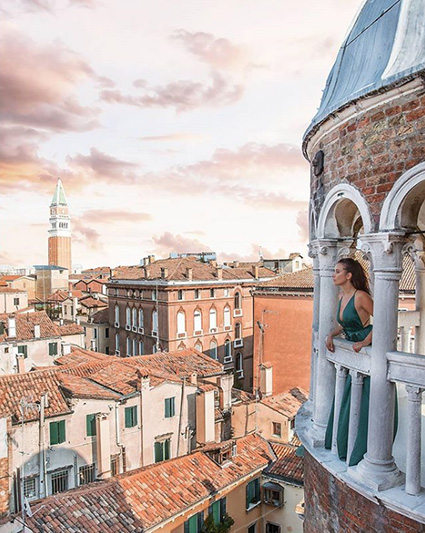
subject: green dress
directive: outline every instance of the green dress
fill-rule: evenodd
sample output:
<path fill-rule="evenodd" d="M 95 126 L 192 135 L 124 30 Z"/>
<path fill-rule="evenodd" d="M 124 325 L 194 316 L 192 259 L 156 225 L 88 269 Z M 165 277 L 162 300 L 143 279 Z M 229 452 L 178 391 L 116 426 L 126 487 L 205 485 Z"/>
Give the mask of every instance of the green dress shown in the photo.
<path fill-rule="evenodd" d="M 359 427 L 354 446 L 348 465 L 351 466 L 357 465 L 362 459 L 367 450 L 368 415 L 369 411 L 370 381 L 370 376 L 364 376 L 360 413 Z M 355 292 L 344 309 L 341 321 L 340 316 L 341 298 L 339 301 L 337 309 L 337 321 L 343 328 L 343 333 L 346 339 L 352 342 L 359 342 L 363 340 L 368 336 L 372 329 L 371 325 L 364 326 L 354 306 Z M 338 455 L 340 459 L 346 461 L 347 457 L 349 419 L 351 395 L 351 375 L 349 374 L 346 379 L 339 417 L 337 436 L 337 445 Z M 331 449 L 332 443 L 333 424 L 334 414 L 334 402 L 333 402 L 325 436 L 325 448 Z"/>

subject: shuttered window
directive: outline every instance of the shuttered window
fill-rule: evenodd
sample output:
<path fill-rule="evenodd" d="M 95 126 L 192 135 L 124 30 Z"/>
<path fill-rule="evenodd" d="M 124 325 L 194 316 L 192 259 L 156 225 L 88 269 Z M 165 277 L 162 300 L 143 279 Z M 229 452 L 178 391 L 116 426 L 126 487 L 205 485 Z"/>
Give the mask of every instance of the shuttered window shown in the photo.
<path fill-rule="evenodd" d="M 130 407 L 126 407 L 125 410 L 125 427 L 128 428 L 135 427 L 137 424 L 137 406 L 134 406 Z"/>
<path fill-rule="evenodd" d="M 260 500 L 260 481 L 258 477 L 247 484 L 246 489 L 246 508 L 248 509 L 259 502 Z"/>
<path fill-rule="evenodd" d="M 175 416 L 175 398 L 173 397 L 169 398 L 166 398 L 165 401 L 165 418 L 170 418 L 174 416 Z"/>
<path fill-rule="evenodd" d="M 65 431 L 65 419 L 57 422 L 51 422 L 49 426 L 50 440 L 50 445 L 54 445 L 59 444 L 65 442 L 66 438 Z"/>
<path fill-rule="evenodd" d="M 200 533 L 202 529 L 204 521 L 204 516 L 203 512 L 201 512 L 194 515 L 187 520 L 184 524 L 184 533 Z"/>
<path fill-rule="evenodd" d="M 87 436 L 95 436 L 96 434 L 96 415 L 94 414 L 90 414 L 86 416 L 86 432 Z"/>
<path fill-rule="evenodd" d="M 170 439 L 167 439 L 163 441 L 159 441 L 155 442 L 154 447 L 155 463 L 157 463 L 166 460 L 170 458 Z"/>

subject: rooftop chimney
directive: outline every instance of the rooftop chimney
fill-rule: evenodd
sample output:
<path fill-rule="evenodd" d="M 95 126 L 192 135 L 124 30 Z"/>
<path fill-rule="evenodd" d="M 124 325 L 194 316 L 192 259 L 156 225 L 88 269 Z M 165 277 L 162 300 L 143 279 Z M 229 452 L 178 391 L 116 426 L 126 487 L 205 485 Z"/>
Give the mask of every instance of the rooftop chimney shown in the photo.
<path fill-rule="evenodd" d="M 197 374 L 196 372 L 192 372 L 190 376 L 190 383 L 194 385 L 198 384 L 197 383 Z"/>
<path fill-rule="evenodd" d="M 252 270 L 254 278 L 257 279 L 259 278 L 259 267 L 257 265 L 253 265 Z"/>
<path fill-rule="evenodd" d="M 155 260 L 155 255 L 149 255 L 148 258 L 148 264 L 152 264 Z"/>
<path fill-rule="evenodd" d="M 164 267 L 162 267 L 161 270 L 161 277 L 162 279 L 166 279 L 168 276 L 168 268 Z"/>
<path fill-rule="evenodd" d="M 62 343 L 62 355 L 66 355 L 70 353 L 71 351 L 71 344 L 69 343 Z"/>
<path fill-rule="evenodd" d="M 239 261 L 234 261 L 233 264 L 234 267 L 237 268 L 239 267 Z"/>
<path fill-rule="evenodd" d="M 8 337 L 16 337 L 16 321 L 15 317 L 9 316 L 8 319 Z"/>
<path fill-rule="evenodd" d="M 268 363 L 260 364 L 260 390 L 263 396 L 268 396 L 272 395 L 272 384 L 273 380 L 272 371 L 272 365 Z"/>
<path fill-rule="evenodd" d="M 35 324 L 34 327 L 34 337 L 38 339 L 39 337 L 40 339 L 41 334 L 40 330 L 40 326 L 39 324 Z"/>
<path fill-rule="evenodd" d="M 188 281 L 192 281 L 193 275 L 193 268 L 187 268 L 186 271 L 186 276 L 188 280 Z"/>
<path fill-rule="evenodd" d="M 215 260 L 211 260 L 210 262 L 211 266 L 216 267 L 217 267 L 217 261 Z"/>
<path fill-rule="evenodd" d="M 146 266 L 149 264 L 149 257 L 144 257 L 143 260 L 143 265 Z"/>
<path fill-rule="evenodd" d="M 149 278 L 150 274 L 150 269 L 149 269 L 145 267 L 143 267 L 144 278 Z"/>

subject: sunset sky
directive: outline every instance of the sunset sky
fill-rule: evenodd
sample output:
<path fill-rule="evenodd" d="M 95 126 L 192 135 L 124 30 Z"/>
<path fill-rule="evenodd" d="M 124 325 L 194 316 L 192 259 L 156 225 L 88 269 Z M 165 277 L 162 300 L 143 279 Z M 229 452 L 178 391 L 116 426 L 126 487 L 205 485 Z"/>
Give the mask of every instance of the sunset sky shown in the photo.
<path fill-rule="evenodd" d="M 73 261 L 86 268 L 103 265 L 136 264 L 147 253 L 166 258 L 170 252 L 216 251 L 220 260 L 257 258 L 260 245 L 265 256 L 282 257 L 296 250 L 306 256 L 309 168 L 300 150 L 302 136 L 318 106 L 327 76 L 349 26 L 361 5 L 360 0 L 154 0 L 1 0 L 0 62 L 2 129 L 0 145 L 0 264 L 25 265 L 47 263 L 48 211 L 58 176 L 63 180 L 73 223 Z"/>

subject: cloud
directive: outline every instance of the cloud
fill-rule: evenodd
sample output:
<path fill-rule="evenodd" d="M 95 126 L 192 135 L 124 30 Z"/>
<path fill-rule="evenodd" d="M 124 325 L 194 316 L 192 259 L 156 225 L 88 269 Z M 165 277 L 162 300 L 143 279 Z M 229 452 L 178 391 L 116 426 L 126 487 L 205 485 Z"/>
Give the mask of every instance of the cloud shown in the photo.
<path fill-rule="evenodd" d="M 73 240 L 82 243 L 86 246 L 92 250 L 98 251 L 103 248 L 100 242 L 100 235 L 97 231 L 93 229 L 85 226 L 85 221 L 81 219 L 75 218 L 73 220 Z"/>
<path fill-rule="evenodd" d="M 226 262 L 237 261 L 246 262 L 259 261 L 261 254 L 265 259 L 278 258 L 284 258 L 288 257 L 288 253 L 282 248 L 272 251 L 269 250 L 256 243 L 251 243 L 251 252 L 245 255 L 242 255 L 233 253 L 221 252 L 217 255 L 220 262 Z"/>
<path fill-rule="evenodd" d="M 202 32 L 191 33 L 183 29 L 178 29 L 170 38 L 183 44 L 187 50 L 209 65 L 214 69 L 221 70 L 231 70 L 245 68 L 250 64 L 250 58 L 248 52 L 242 47 L 232 43 L 228 40 L 224 38 L 216 38 L 213 34 Z"/>
<path fill-rule="evenodd" d="M 0 38 L 0 107 L 3 123 L 41 128 L 56 132 L 73 131 L 86 131 L 98 126 L 98 109 L 81 105 L 74 94 L 78 85 L 88 80 L 97 80 L 97 76 L 88 64 L 77 55 L 57 42 L 47 46 L 40 46 L 14 30 L 7 28 L 2 31 Z"/>
<path fill-rule="evenodd" d="M 139 168 L 138 164 L 122 160 L 106 154 L 95 148 L 91 148 L 89 155 L 78 154 L 74 156 L 69 156 L 67 160 L 69 165 L 78 167 L 83 170 L 92 174 L 97 178 L 107 182 L 119 180 L 129 183 L 133 183 L 136 177 L 135 171 Z"/>
<path fill-rule="evenodd" d="M 155 247 L 155 252 L 162 257 L 167 257 L 172 252 L 182 253 L 184 252 L 191 253 L 203 251 L 209 251 L 210 247 L 196 239 L 188 238 L 180 234 L 176 235 L 169 232 L 166 232 L 161 235 L 151 237 Z"/>
<path fill-rule="evenodd" d="M 300 210 L 297 215 L 296 222 L 299 227 L 300 235 L 300 239 L 307 242 L 309 241 L 309 228 L 308 209 L 303 209 L 305 210 Z"/>
<path fill-rule="evenodd" d="M 85 211 L 82 217 L 86 223 L 94 224 L 98 223 L 107 224 L 113 223 L 114 224 L 124 222 L 129 222 L 138 223 L 152 220 L 152 216 L 147 213 L 120 210 L 100 209 L 94 209 L 92 210 Z"/>
<path fill-rule="evenodd" d="M 138 95 L 125 95 L 121 91 L 112 89 L 107 89 L 100 92 L 100 98 L 107 103 L 119 103 L 144 108 L 151 108 L 155 107 L 168 108 L 172 108 L 179 112 L 185 112 L 200 108 L 209 107 L 217 107 L 227 105 L 236 102 L 242 97 L 244 89 L 242 85 L 229 83 L 219 72 L 213 72 L 209 83 L 205 83 L 188 80 L 181 80 L 169 83 L 163 86 L 149 87 L 146 83 L 146 87 L 141 87 L 141 80 L 138 80 L 138 87 L 143 88 L 144 94 Z"/>
<path fill-rule="evenodd" d="M 138 138 L 142 141 L 146 142 L 159 141 L 163 142 L 174 141 L 202 141 L 208 139 L 208 137 L 204 135 L 199 134 L 195 134 L 180 132 L 176 132 L 178 133 L 169 134 L 154 136 L 146 136 Z"/>

